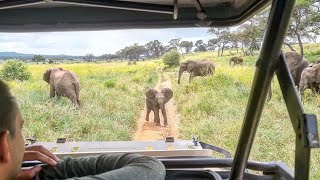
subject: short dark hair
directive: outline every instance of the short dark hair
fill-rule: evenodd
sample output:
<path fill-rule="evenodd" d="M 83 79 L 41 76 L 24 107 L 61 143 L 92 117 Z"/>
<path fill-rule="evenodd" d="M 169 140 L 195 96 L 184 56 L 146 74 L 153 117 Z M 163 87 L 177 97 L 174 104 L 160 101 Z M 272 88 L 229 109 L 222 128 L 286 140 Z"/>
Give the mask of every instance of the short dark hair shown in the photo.
<path fill-rule="evenodd" d="M 9 130 L 9 134 L 12 136 L 14 136 L 15 132 L 15 125 L 16 117 L 18 109 L 17 107 L 17 103 L 15 99 L 11 94 L 9 88 L 4 82 L 0 80 L 0 133 L 1 133 L 6 130 Z"/>

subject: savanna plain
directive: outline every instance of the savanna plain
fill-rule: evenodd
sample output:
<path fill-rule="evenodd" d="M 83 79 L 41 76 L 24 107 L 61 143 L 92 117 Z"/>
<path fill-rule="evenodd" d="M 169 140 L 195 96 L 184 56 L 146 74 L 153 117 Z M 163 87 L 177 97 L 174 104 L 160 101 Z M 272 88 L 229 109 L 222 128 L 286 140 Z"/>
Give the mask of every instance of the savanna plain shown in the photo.
<path fill-rule="evenodd" d="M 195 134 L 204 142 L 227 149 L 234 155 L 242 124 L 251 88 L 257 56 L 244 56 L 244 66 L 229 66 L 230 54 L 219 58 L 215 52 L 185 54 L 181 61 L 209 59 L 215 63 L 216 70 L 213 76 L 193 78 L 192 83 L 188 84 L 188 75 L 184 74 L 179 85 L 177 84 L 178 68 L 165 69 L 160 59 L 138 61 L 136 65 L 129 65 L 125 62 L 86 63 L 68 64 L 28 64 L 28 70 L 31 74 L 31 79 L 27 81 L 11 81 L 7 82 L 11 88 L 13 93 L 17 98 L 20 105 L 25 122 L 24 133 L 26 137 L 35 137 L 39 141 L 54 141 L 60 137 L 64 137 L 71 141 L 124 141 L 131 140 L 136 128 L 136 121 L 139 117 L 145 103 L 145 92 L 150 88 L 155 86 L 161 74 L 166 73 L 170 76 L 173 86 L 174 97 L 180 116 L 179 131 L 180 139 L 191 139 Z M 250 159 L 261 161 L 282 161 L 293 168 L 294 162 L 295 136 L 277 80 L 273 84 L 273 97 L 265 106 L 250 156 Z M 42 80 L 42 74 L 46 69 L 52 67 L 61 67 L 76 73 L 81 83 L 80 98 L 82 104 L 80 109 L 76 109 L 67 98 L 49 98 L 49 85 Z M 314 95 L 308 89 L 305 94 L 304 107 L 306 113 L 312 113 L 320 117 L 320 94 Z M 320 150 L 314 148 L 312 152 L 311 179 L 320 180 Z M 320 48 L 320 44 L 306 46 L 306 57 L 311 63 L 320 57 L 320 52 L 314 52 Z M 320 130 L 320 123 L 317 123 Z"/>

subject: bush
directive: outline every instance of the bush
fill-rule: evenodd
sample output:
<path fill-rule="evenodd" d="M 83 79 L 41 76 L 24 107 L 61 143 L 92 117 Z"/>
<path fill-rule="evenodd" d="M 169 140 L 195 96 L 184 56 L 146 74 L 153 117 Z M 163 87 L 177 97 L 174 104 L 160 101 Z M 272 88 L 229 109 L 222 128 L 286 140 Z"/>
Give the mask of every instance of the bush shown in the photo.
<path fill-rule="evenodd" d="M 116 84 L 113 80 L 107 80 L 106 82 L 105 80 L 104 86 L 107 88 L 113 88 L 117 85 Z"/>
<path fill-rule="evenodd" d="M 0 72 L 1 77 L 6 80 L 18 80 L 22 81 L 25 80 L 29 80 L 31 76 L 30 72 L 27 71 L 27 64 L 21 61 L 15 60 L 9 60 L 4 63 L 3 67 Z"/>
<path fill-rule="evenodd" d="M 49 64 L 53 64 L 54 62 L 51 58 L 48 62 Z"/>
<path fill-rule="evenodd" d="M 177 51 L 171 50 L 173 51 L 170 51 L 165 54 L 164 53 L 163 60 L 164 64 L 169 67 L 175 67 L 180 65 L 180 55 Z"/>

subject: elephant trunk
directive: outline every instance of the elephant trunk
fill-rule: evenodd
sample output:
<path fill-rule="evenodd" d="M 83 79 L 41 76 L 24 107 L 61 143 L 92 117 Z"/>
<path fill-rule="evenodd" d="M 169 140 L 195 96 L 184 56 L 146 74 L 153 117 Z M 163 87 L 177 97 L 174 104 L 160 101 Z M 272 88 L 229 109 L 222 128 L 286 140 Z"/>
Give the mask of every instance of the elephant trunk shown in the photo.
<path fill-rule="evenodd" d="M 301 102 L 303 102 L 304 96 L 304 90 L 307 88 L 305 87 L 306 85 L 302 80 L 299 84 L 299 90 L 300 94 Z"/>
<path fill-rule="evenodd" d="M 180 83 L 181 76 L 184 71 L 184 69 L 183 71 L 180 67 L 179 71 L 178 82 L 179 85 Z"/>
<path fill-rule="evenodd" d="M 162 101 L 163 102 L 159 102 L 159 107 L 160 105 L 161 112 L 163 116 L 164 126 L 167 126 L 168 125 L 166 111 L 165 107 L 165 103 Z"/>

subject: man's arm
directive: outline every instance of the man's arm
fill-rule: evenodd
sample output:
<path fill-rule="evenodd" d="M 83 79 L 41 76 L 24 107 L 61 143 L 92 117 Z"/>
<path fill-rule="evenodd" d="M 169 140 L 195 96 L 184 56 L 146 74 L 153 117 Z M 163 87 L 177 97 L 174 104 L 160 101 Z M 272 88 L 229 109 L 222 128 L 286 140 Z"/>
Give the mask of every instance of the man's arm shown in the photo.
<path fill-rule="evenodd" d="M 162 163 L 158 160 L 154 158 L 130 153 L 116 153 L 112 154 L 105 154 L 97 156 L 90 156 L 77 158 L 73 158 L 67 157 L 58 162 L 57 166 L 45 168 L 39 173 L 36 179 L 38 180 L 55 179 L 75 179 L 80 180 L 84 179 L 88 180 L 93 179 L 128 179 L 132 180 L 136 179 L 143 180 L 163 180 L 165 177 L 165 169 Z"/>
<path fill-rule="evenodd" d="M 56 165 L 59 160 L 59 159 L 48 150 L 42 146 L 35 145 L 30 145 L 25 148 L 25 151 L 23 159 L 25 161 L 30 161 L 37 160 L 52 166 Z M 26 170 L 21 170 L 16 178 L 16 180 L 28 180 L 33 178 L 41 171 L 42 167 L 37 166 Z"/>

